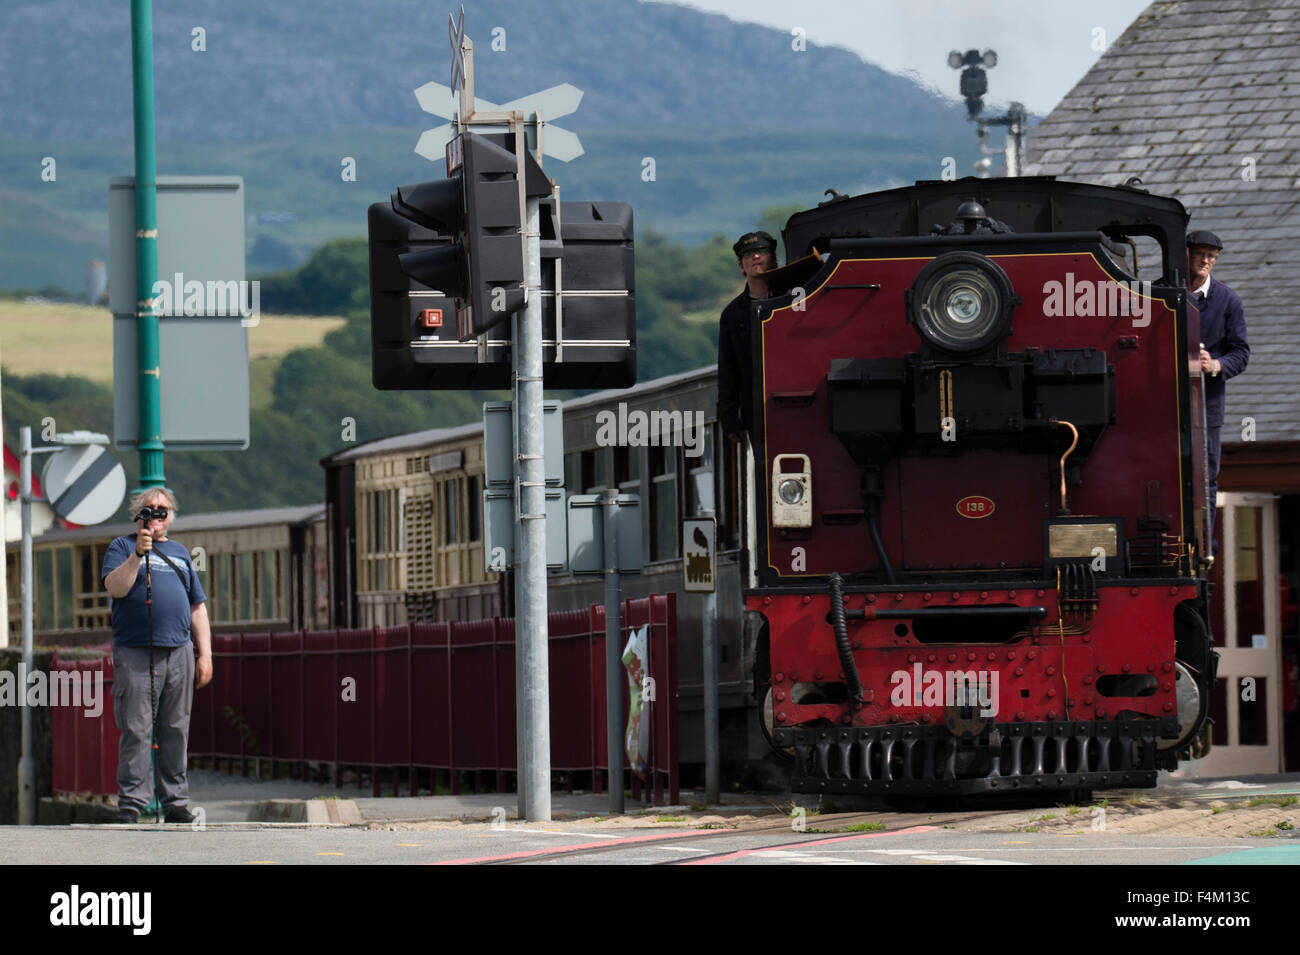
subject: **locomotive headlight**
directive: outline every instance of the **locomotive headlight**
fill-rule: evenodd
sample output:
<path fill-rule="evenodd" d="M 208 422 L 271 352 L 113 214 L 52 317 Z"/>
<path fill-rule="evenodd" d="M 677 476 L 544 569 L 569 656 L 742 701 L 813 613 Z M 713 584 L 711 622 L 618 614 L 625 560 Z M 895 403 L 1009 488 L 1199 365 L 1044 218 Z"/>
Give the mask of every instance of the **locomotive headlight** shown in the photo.
<path fill-rule="evenodd" d="M 770 488 L 772 512 L 772 526 L 784 529 L 812 527 L 812 483 L 811 462 L 808 455 L 797 453 L 784 453 L 773 456 Z"/>
<path fill-rule="evenodd" d="M 1003 337 L 1009 328 L 1014 298 L 1009 280 L 1000 267 L 985 256 L 970 252 L 952 252 L 934 259 L 920 272 L 912 289 L 911 318 L 923 338 L 934 347 L 947 352 L 968 353 L 983 349 Z"/>
<path fill-rule="evenodd" d="M 804 493 L 804 487 L 801 481 L 794 479 L 785 479 L 780 482 L 778 490 L 779 495 L 783 503 L 787 505 L 796 505 L 802 500 Z"/>

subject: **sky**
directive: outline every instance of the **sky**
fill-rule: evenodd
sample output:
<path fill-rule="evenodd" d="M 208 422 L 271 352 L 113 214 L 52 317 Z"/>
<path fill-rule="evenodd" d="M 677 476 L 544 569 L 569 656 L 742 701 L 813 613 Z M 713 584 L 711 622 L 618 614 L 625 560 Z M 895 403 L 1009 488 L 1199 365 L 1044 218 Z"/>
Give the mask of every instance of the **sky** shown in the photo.
<path fill-rule="evenodd" d="M 1149 5 L 1149 0 L 1092 0 L 1086 3 L 1068 3 L 1063 0 L 673 0 L 679 4 L 788 32 L 802 27 L 809 45 L 822 44 L 843 47 L 892 72 L 916 74 L 920 81 L 957 100 L 959 71 L 947 67 L 948 51 L 991 48 L 998 53 L 998 66 L 988 71 L 990 104 L 1004 104 L 1015 99 L 1040 116 L 1049 112 L 1097 60 L 1103 50 Z"/>

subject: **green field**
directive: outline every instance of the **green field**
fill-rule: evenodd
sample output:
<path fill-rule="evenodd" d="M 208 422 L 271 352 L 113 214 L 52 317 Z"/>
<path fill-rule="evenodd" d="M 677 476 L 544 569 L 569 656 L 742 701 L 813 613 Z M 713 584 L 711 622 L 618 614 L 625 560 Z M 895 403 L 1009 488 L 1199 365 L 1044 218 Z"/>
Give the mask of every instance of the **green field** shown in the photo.
<path fill-rule="evenodd" d="M 68 304 L 34 304 L 0 300 L 0 360 L 5 372 L 23 375 L 48 374 L 82 377 L 98 383 L 112 385 L 112 320 L 108 309 Z M 251 407 L 258 408 L 270 407 L 273 375 L 283 356 L 295 349 L 318 346 L 328 332 L 345 324 L 342 318 L 262 316 L 258 324 L 249 329 Z"/>

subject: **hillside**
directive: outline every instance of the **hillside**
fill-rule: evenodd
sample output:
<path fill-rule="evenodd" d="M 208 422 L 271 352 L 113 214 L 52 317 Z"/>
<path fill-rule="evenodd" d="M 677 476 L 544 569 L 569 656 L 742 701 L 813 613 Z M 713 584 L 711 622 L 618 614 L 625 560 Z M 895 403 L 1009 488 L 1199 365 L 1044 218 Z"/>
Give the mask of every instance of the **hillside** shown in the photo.
<path fill-rule="evenodd" d="M 791 51 L 788 34 L 668 4 L 604 0 L 494 0 L 470 4 L 466 25 L 478 44 L 478 93 L 497 102 L 567 81 L 586 92 L 578 111 L 558 123 L 580 135 L 587 154 L 570 163 L 547 162 L 568 198 L 631 202 L 637 226 L 692 244 L 749 227 L 759 209 L 780 204 L 814 205 L 829 186 L 850 194 L 936 176 L 946 155 L 966 171 L 978 153 L 962 110 L 905 78 L 883 72 L 845 51 L 817 46 Z M 402 184 L 440 176 L 442 170 L 412 152 L 420 132 L 442 122 L 418 108 L 412 90 L 430 80 L 446 82 L 445 14 L 397 0 L 373 0 L 363 18 L 340 0 L 287 0 L 270 10 L 249 0 L 232 0 L 218 8 L 192 0 L 175 0 L 154 9 L 158 170 L 163 174 L 231 174 L 245 177 L 248 268 L 251 276 L 295 265 L 326 240 L 364 233 L 366 207 Z M 73 0 L 9 0 L 0 14 L 0 100 L 6 104 L 0 162 L 0 288 L 82 287 L 86 260 L 107 255 L 107 179 L 133 170 L 128 9 L 112 4 L 92 19 L 78 15 Z M 206 51 L 193 52 L 189 35 L 198 24 L 206 28 Z M 506 27 L 506 50 L 491 51 L 491 29 Z M 356 181 L 340 178 L 342 158 L 356 160 Z M 40 177 L 44 156 L 58 163 L 54 182 Z M 646 159 L 654 160 L 654 179 L 646 179 Z"/>

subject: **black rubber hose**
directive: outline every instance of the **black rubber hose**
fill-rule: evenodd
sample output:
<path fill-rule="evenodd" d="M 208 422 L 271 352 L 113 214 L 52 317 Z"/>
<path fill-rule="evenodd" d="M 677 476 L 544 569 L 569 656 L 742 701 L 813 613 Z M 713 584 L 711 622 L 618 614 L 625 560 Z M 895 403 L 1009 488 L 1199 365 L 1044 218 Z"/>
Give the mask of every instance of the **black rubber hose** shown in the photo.
<path fill-rule="evenodd" d="M 868 467 L 863 471 L 860 488 L 864 500 L 869 531 L 874 548 L 887 582 L 892 585 L 896 583 L 894 571 L 887 555 L 880 532 L 879 518 L 883 493 L 881 473 L 879 467 Z"/>
<path fill-rule="evenodd" d="M 879 524 L 874 507 L 868 507 L 868 525 L 873 544 L 887 582 L 892 585 L 896 583 L 894 572 L 884 547 L 879 528 Z"/>
<path fill-rule="evenodd" d="M 844 606 L 843 581 L 838 572 L 832 572 L 829 581 L 829 591 L 831 606 L 831 617 L 839 659 L 847 682 L 850 698 L 860 702 L 864 699 L 864 692 L 848 638 Z"/>

